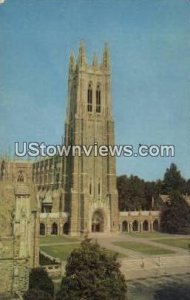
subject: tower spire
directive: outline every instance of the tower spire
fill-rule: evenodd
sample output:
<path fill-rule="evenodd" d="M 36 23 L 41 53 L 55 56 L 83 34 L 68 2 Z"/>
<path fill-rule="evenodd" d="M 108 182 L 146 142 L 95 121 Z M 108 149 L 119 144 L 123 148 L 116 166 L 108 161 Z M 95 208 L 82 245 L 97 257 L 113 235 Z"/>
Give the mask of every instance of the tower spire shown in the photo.
<path fill-rule="evenodd" d="M 79 51 L 79 55 L 78 60 L 79 68 L 80 66 L 82 67 L 86 66 L 86 55 L 85 46 L 83 41 L 81 41 L 80 44 Z"/>
<path fill-rule="evenodd" d="M 69 72 L 73 72 L 75 68 L 75 58 L 73 52 L 72 52 L 70 56 L 69 67 Z"/>
<path fill-rule="evenodd" d="M 92 64 L 95 70 L 96 68 L 97 70 L 98 65 L 98 61 L 96 53 L 94 53 L 93 58 Z"/>
<path fill-rule="evenodd" d="M 103 66 L 105 70 L 109 71 L 110 69 L 110 59 L 109 52 L 108 43 L 106 42 L 104 47 L 103 58 Z"/>

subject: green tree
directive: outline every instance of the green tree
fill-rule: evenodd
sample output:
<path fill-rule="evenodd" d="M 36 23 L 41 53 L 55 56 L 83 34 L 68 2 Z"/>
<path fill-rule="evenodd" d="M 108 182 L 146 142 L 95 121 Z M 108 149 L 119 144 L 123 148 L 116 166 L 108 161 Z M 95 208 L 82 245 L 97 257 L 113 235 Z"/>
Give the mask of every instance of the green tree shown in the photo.
<path fill-rule="evenodd" d="M 190 179 L 189 179 L 186 181 L 185 194 L 190 195 Z"/>
<path fill-rule="evenodd" d="M 162 193 L 167 194 L 171 193 L 172 191 L 177 190 L 181 192 L 182 193 L 184 193 L 186 183 L 184 178 L 182 177 L 180 172 L 177 168 L 177 167 L 173 162 L 168 169 L 167 167 L 165 174 L 164 175 L 163 184 L 163 188 Z"/>
<path fill-rule="evenodd" d="M 24 300 L 53 300 L 52 296 L 46 292 L 38 289 L 29 289 L 24 295 Z"/>
<path fill-rule="evenodd" d="M 117 184 L 118 194 L 119 206 L 119 210 L 121 211 L 125 211 L 129 207 L 128 198 L 128 179 L 126 175 L 122 175 L 117 178 Z"/>
<path fill-rule="evenodd" d="M 126 299 L 126 295 L 127 289 L 126 282 L 124 277 L 121 273 L 119 269 L 120 265 L 117 260 L 117 255 L 110 254 L 109 252 L 99 246 L 97 242 L 93 242 L 89 239 L 85 239 L 81 244 L 81 248 L 73 250 L 67 262 L 66 269 L 66 274 L 62 281 L 61 288 L 57 295 L 56 299 L 59 300 L 71 300 L 69 299 L 76 300 L 122 300 Z"/>
<path fill-rule="evenodd" d="M 50 277 L 49 277 L 47 272 L 42 268 L 34 268 L 33 270 L 32 268 L 29 278 L 29 289 L 32 289 L 39 290 L 43 291 L 52 296 L 54 295 L 54 286 L 53 282 Z"/>
<path fill-rule="evenodd" d="M 144 193 L 146 201 L 145 204 L 147 205 L 144 208 L 144 209 L 151 210 L 159 209 L 160 204 L 159 203 L 159 181 L 155 182 L 153 181 L 151 182 L 145 182 L 144 185 Z"/>
<path fill-rule="evenodd" d="M 190 208 L 189 206 L 182 195 L 181 195 L 179 191 L 173 191 L 170 195 L 168 200 L 163 206 L 161 212 L 161 231 L 163 232 L 174 233 L 185 234 L 190 233 Z"/>
<path fill-rule="evenodd" d="M 140 179 L 138 176 L 134 176 L 132 175 L 129 177 L 125 176 L 127 175 L 123 175 L 117 178 L 117 186 L 119 198 L 119 207 L 120 211 L 135 210 L 147 209 L 148 204 L 147 200 L 145 196 L 145 185 L 144 180 Z"/>

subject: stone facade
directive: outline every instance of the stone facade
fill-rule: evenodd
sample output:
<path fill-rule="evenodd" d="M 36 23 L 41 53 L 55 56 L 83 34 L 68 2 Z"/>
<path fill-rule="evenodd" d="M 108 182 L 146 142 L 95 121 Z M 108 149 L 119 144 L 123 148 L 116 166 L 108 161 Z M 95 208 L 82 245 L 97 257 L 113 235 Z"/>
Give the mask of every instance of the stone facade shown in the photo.
<path fill-rule="evenodd" d="M 109 51 L 107 46 L 105 46 L 102 63 L 98 64 L 96 56 L 94 56 L 92 64 L 88 65 L 84 46 L 82 43 L 79 49 L 78 60 L 76 64 L 73 55 L 70 59 L 68 91 L 69 89 L 69 97 L 65 130 L 65 145 L 84 145 L 88 147 L 96 143 L 99 145 L 114 145 L 114 124 L 112 115 L 111 96 L 111 85 L 109 55 Z M 65 200 L 68 204 L 68 208 L 70 213 L 70 233 L 77 236 L 80 232 L 84 233 L 94 231 L 100 231 L 109 232 L 118 231 L 118 198 L 116 186 L 116 180 L 115 157 L 108 156 L 104 157 L 93 153 L 89 156 L 84 155 L 80 156 L 70 156 L 66 159 Z"/>
<path fill-rule="evenodd" d="M 14 296 L 20 297 L 21 294 L 28 289 L 29 269 L 38 265 L 39 253 L 38 235 L 39 229 L 39 216 L 36 197 L 35 187 L 32 182 L 32 168 L 31 164 L 23 162 L 14 162 L 2 160 L 0 163 L 1 169 L 0 192 L 0 271 L 0 298 L 5 299 L 9 299 Z"/>
<path fill-rule="evenodd" d="M 40 225 L 40 230 L 41 234 L 63 234 L 78 235 L 94 231 L 109 232 L 115 232 L 119 231 L 118 196 L 116 186 L 116 174 L 115 157 L 107 156 L 108 157 L 95 156 L 93 152 L 90 156 L 81 155 L 62 157 L 47 158 L 33 164 L 33 180 L 36 185 L 38 190 L 37 196 L 41 206 Z M 114 124 L 112 115 L 111 92 L 111 80 L 109 51 L 107 45 L 105 45 L 102 62 L 98 63 L 96 55 L 93 59 L 92 64 L 88 64 L 85 51 L 84 45 L 81 43 L 77 60 L 71 55 L 69 64 L 68 87 L 68 97 L 67 116 L 65 126 L 65 146 L 83 145 L 90 146 L 96 143 L 99 145 L 114 145 Z"/>
<path fill-rule="evenodd" d="M 70 155 L 67 157 L 63 157 L 56 156 L 49 158 L 40 159 L 34 162 L 11 162 L 3 160 L 1 164 L 0 179 L 5 181 L 16 182 L 22 186 L 24 177 L 24 182 L 29 182 L 33 189 L 33 195 L 40 209 L 40 214 L 39 231 L 41 235 L 61 235 L 65 234 L 76 235 L 84 234 L 90 232 L 110 232 L 129 231 L 154 230 L 159 228 L 159 212 L 156 216 L 153 212 L 119 212 L 118 207 L 118 197 L 116 185 L 116 174 L 115 157 L 107 156 L 104 157 L 96 155 L 92 152 L 88 157 L 84 155 Z M 91 64 L 88 64 L 84 45 L 80 44 L 77 60 L 72 54 L 70 58 L 68 77 L 68 98 L 67 113 L 65 125 L 65 136 L 64 145 L 69 146 L 84 145 L 87 147 L 93 145 L 114 145 L 114 123 L 112 113 L 110 59 L 108 45 L 105 46 L 101 63 L 99 63 L 95 54 Z M 22 206 L 26 203 L 20 196 L 18 192 L 18 202 Z"/>
<path fill-rule="evenodd" d="M 160 227 L 160 211 L 135 211 L 127 212 L 123 211 L 125 212 L 120 212 L 120 231 L 125 232 L 142 232 L 159 231 Z"/>
<path fill-rule="evenodd" d="M 118 211 L 118 198 L 116 184 L 115 157 L 105 157 L 95 156 L 93 152 L 89 157 L 83 156 L 75 156 L 46 158 L 33 163 L 33 181 L 38 189 L 37 196 L 41 208 L 40 221 L 40 234 L 43 235 L 57 234 L 61 235 L 69 233 L 71 235 L 78 235 L 90 232 L 110 232 L 129 231 L 138 229 L 142 228 L 152 230 L 159 228 L 159 213 L 153 217 L 153 213 L 146 212 L 144 219 L 136 216 L 137 212 L 126 213 Z M 112 115 L 111 92 L 111 78 L 109 50 L 107 44 L 104 48 L 102 62 L 98 63 L 96 55 L 93 58 L 92 64 L 88 64 L 84 44 L 80 45 L 77 61 L 73 55 L 71 55 L 69 64 L 68 85 L 68 97 L 67 114 L 65 126 L 65 145 L 86 145 L 87 147 L 96 143 L 99 145 L 114 145 L 114 123 Z M 143 227 L 140 222 L 145 222 Z"/>

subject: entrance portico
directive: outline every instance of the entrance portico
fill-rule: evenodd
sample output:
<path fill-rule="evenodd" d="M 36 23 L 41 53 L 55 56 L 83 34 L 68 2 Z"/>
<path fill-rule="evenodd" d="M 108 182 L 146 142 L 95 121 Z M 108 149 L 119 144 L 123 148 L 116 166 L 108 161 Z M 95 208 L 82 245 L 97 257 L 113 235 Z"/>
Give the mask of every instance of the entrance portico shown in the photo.
<path fill-rule="evenodd" d="M 92 224 L 91 231 L 94 232 L 104 232 L 105 228 L 105 225 L 104 214 L 102 210 L 97 210 L 93 213 L 92 218 Z"/>

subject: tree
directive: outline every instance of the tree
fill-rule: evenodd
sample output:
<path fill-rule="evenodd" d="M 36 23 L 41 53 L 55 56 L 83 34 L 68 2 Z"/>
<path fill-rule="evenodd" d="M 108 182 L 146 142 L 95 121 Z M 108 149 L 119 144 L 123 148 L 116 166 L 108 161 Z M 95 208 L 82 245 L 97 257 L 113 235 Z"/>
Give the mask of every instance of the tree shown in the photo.
<path fill-rule="evenodd" d="M 145 186 L 144 180 L 141 179 L 137 176 L 133 176 L 132 174 L 129 178 L 125 175 L 124 175 L 117 178 L 117 186 L 119 198 L 119 209 L 122 211 L 133 210 L 137 210 L 146 209 L 147 207 L 147 203 L 144 190 Z"/>
<path fill-rule="evenodd" d="M 52 296 L 46 292 L 38 289 L 29 289 L 24 295 L 24 300 L 53 300 Z"/>
<path fill-rule="evenodd" d="M 170 233 L 174 233 L 185 234 L 190 233 L 190 208 L 189 206 L 182 195 L 181 195 L 179 191 L 173 191 L 170 195 L 168 200 L 163 206 L 161 212 L 161 231 Z"/>
<path fill-rule="evenodd" d="M 190 179 L 189 179 L 186 181 L 185 194 L 190 195 Z"/>
<path fill-rule="evenodd" d="M 144 185 L 144 193 L 146 201 L 146 203 L 145 201 L 146 207 L 143 209 L 151 210 L 149 209 L 154 210 L 159 208 L 159 201 L 158 203 L 159 195 L 159 181 L 155 182 L 154 181 L 150 182 L 145 182 Z"/>
<path fill-rule="evenodd" d="M 117 178 L 117 184 L 118 194 L 119 206 L 119 210 L 121 211 L 125 211 L 128 207 L 127 199 L 128 193 L 128 179 L 126 175 L 122 175 Z"/>
<path fill-rule="evenodd" d="M 163 186 L 163 191 L 161 191 L 165 194 L 168 194 L 175 190 L 177 190 L 181 192 L 182 193 L 184 193 L 185 187 L 185 180 L 181 175 L 180 171 L 178 170 L 176 165 L 173 162 L 170 166 L 170 168 L 167 168 L 165 174 L 164 173 Z"/>
<path fill-rule="evenodd" d="M 122 175 L 117 178 L 118 200 L 119 198 L 119 210 L 121 211 L 136 210 L 144 210 L 157 209 L 158 207 L 158 197 L 160 189 L 159 184 L 159 182 L 147 182 L 141 179 L 137 176 L 136 176 L 131 175 L 130 177 L 125 176 L 127 175 Z M 153 200 L 154 197 L 154 202 Z"/>
<path fill-rule="evenodd" d="M 66 274 L 62 281 L 60 290 L 57 295 L 56 300 L 71 300 L 79 300 L 77 299 L 86 300 L 90 299 L 93 300 L 122 300 L 126 299 L 126 295 L 127 289 L 126 282 L 124 277 L 121 273 L 119 269 L 120 265 L 117 260 L 117 254 L 112 254 L 107 251 L 103 248 L 101 248 L 97 242 L 93 242 L 89 239 L 86 238 L 81 244 L 81 248 L 73 250 L 67 262 L 66 269 Z"/>
<path fill-rule="evenodd" d="M 31 272 L 29 278 L 29 290 L 31 289 L 40 290 L 45 292 L 52 296 L 54 295 L 54 285 L 52 281 L 48 275 L 48 273 L 42 268 L 33 268 Z"/>

